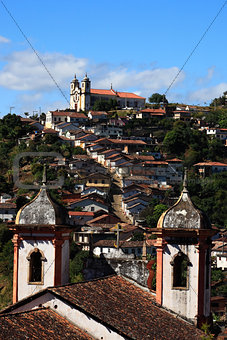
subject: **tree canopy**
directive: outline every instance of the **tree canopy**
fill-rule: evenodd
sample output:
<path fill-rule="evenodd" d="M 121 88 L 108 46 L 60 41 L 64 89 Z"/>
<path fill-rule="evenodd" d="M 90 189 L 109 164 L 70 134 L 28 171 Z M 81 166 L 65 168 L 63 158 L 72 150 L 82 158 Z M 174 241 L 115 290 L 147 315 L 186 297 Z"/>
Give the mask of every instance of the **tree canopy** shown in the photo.
<path fill-rule="evenodd" d="M 163 95 L 158 93 L 153 93 L 148 99 L 150 103 L 160 104 L 161 103 L 166 103 L 167 105 L 168 101 L 165 96 L 163 93 Z"/>

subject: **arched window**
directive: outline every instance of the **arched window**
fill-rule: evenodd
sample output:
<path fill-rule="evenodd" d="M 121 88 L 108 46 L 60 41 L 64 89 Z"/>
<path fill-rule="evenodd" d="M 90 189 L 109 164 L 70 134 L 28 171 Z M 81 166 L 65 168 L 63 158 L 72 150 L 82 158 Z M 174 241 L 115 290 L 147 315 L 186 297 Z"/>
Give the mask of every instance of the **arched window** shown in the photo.
<path fill-rule="evenodd" d="M 180 251 L 177 254 L 174 259 L 171 263 L 173 266 L 173 288 L 187 288 L 188 286 L 188 268 L 189 262 L 188 258 L 185 254 Z"/>
<path fill-rule="evenodd" d="M 29 283 L 33 284 L 34 283 L 43 284 L 43 261 L 46 259 L 38 248 L 35 248 L 29 255 L 27 258 L 29 262 L 29 270 L 28 279 Z"/>

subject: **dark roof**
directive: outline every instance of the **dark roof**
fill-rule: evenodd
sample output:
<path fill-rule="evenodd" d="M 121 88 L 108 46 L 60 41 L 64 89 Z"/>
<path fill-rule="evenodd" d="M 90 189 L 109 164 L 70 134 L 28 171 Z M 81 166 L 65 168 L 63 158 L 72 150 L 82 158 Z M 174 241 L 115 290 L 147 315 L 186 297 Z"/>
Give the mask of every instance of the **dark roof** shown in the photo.
<path fill-rule="evenodd" d="M 154 296 L 150 293 L 142 290 L 120 276 L 115 275 L 110 277 L 53 288 L 49 288 L 48 291 L 52 292 L 64 300 L 97 319 L 108 327 L 115 329 L 127 337 L 134 339 L 144 340 L 153 339 L 179 340 L 194 339 L 201 339 L 202 333 L 195 326 L 191 325 L 180 319 L 172 315 L 168 312 L 156 306 L 154 300 Z"/>
<path fill-rule="evenodd" d="M 0 326 L 1 332 L 0 339 L 43 339 L 47 340 L 60 339 L 67 339 L 90 340 L 95 339 L 90 336 L 84 331 L 73 325 L 66 319 L 60 316 L 52 310 L 44 308 L 39 308 L 39 309 L 11 314 L 5 314 L 0 316 Z"/>
<path fill-rule="evenodd" d="M 14 203 L 7 202 L 5 203 L 0 203 L 0 209 L 16 209 L 16 204 Z"/>

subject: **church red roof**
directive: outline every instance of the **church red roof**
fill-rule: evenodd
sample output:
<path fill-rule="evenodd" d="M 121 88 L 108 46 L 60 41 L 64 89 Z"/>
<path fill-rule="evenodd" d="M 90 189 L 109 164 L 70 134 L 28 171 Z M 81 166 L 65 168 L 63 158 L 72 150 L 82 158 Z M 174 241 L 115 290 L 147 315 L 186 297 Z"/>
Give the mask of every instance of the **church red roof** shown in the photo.
<path fill-rule="evenodd" d="M 143 99 L 147 99 L 136 94 L 127 92 L 118 92 L 111 89 L 110 90 L 98 89 L 92 89 L 90 90 L 91 94 L 103 95 L 107 95 L 112 96 L 123 98 L 128 98 Z"/>

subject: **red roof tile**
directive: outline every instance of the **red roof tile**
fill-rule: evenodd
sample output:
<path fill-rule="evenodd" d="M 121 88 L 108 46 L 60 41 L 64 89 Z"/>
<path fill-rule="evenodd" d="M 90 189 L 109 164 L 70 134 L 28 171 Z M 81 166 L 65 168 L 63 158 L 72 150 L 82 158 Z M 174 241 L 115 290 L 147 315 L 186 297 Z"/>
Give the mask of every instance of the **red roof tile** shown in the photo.
<path fill-rule="evenodd" d="M 82 211 L 84 212 L 74 211 L 70 211 L 68 212 L 69 216 L 92 216 L 93 218 L 94 214 L 93 212 L 88 212 L 84 211 L 86 212 Z"/>
<path fill-rule="evenodd" d="M 66 111 L 52 111 L 50 112 L 54 115 L 52 116 L 67 116 L 75 118 L 87 118 L 87 116 L 83 113 L 76 112 Z"/>
<path fill-rule="evenodd" d="M 108 140 L 115 144 L 135 144 L 135 145 L 137 144 L 146 145 L 147 143 L 141 140 L 127 140 L 121 139 L 123 140 L 119 139 L 110 139 Z"/>
<path fill-rule="evenodd" d="M 226 163 L 214 162 L 202 162 L 200 163 L 195 164 L 192 166 L 227 166 L 227 165 Z"/>
<path fill-rule="evenodd" d="M 149 339 L 178 340 L 190 340 L 201 339 L 202 332 L 195 327 L 172 315 L 168 312 L 154 305 L 154 296 L 150 293 L 145 291 L 119 276 L 112 276 L 110 277 L 53 288 L 49 288 L 48 291 L 52 292 L 66 301 L 70 301 L 70 304 L 77 306 L 82 310 L 92 315 L 103 324 L 117 330 L 122 334 L 128 338 L 133 339 L 145 340 Z"/>
<path fill-rule="evenodd" d="M 91 94 L 103 95 L 116 96 L 114 97 L 127 98 L 143 99 L 147 99 L 145 98 L 140 96 L 133 93 L 123 92 L 117 92 L 113 90 L 96 89 L 92 89 L 90 90 Z"/>
<path fill-rule="evenodd" d="M 165 114 L 166 113 L 164 109 L 159 109 L 145 108 L 147 109 L 140 110 L 140 112 L 149 113 L 154 113 L 152 114 L 157 113 Z"/>
<path fill-rule="evenodd" d="M 177 158 L 172 158 L 174 159 L 169 159 L 165 161 L 167 162 L 184 162 L 182 160 Z"/>
<path fill-rule="evenodd" d="M 43 308 L 39 308 L 39 309 L 28 311 L 11 314 L 5 314 L 0 316 L 1 339 L 43 339 L 47 340 L 60 339 L 65 339 L 72 340 L 70 339 L 90 340 L 94 339 L 85 332 L 59 315 L 55 312 L 49 309 Z"/>
<path fill-rule="evenodd" d="M 58 134 L 59 133 L 55 130 L 51 128 L 46 128 L 42 130 L 42 133 Z"/>
<path fill-rule="evenodd" d="M 16 209 L 16 204 L 15 203 L 11 203 L 7 202 L 5 203 L 0 203 L 0 209 Z"/>

